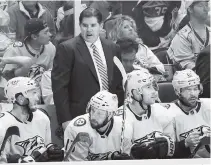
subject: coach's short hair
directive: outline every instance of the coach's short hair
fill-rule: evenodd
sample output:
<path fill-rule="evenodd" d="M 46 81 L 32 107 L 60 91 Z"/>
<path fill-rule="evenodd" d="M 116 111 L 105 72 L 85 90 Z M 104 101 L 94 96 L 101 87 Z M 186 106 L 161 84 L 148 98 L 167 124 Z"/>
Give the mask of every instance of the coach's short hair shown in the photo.
<path fill-rule="evenodd" d="M 102 23 L 102 13 L 98 10 L 94 8 L 89 7 L 85 9 L 84 9 L 81 13 L 79 17 L 79 22 L 81 25 L 83 18 L 88 17 L 96 17 L 98 22 L 98 23 Z"/>

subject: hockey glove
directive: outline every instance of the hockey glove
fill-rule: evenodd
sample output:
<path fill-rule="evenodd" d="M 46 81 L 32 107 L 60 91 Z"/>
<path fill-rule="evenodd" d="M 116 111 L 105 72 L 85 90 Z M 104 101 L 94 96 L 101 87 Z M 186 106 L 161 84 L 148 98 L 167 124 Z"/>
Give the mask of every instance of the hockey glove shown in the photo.
<path fill-rule="evenodd" d="M 7 155 L 7 162 L 10 163 L 18 163 L 18 162 L 21 157 L 19 154 L 16 154 L 12 155 Z"/>
<path fill-rule="evenodd" d="M 25 156 L 27 157 L 21 157 L 18 161 L 18 163 L 31 163 L 36 161 L 30 156 Z"/>
<path fill-rule="evenodd" d="M 149 139 L 146 141 L 137 143 L 132 146 L 131 151 L 131 156 L 135 159 L 155 159 L 156 157 L 156 153 L 154 149 L 153 148 L 154 143 L 155 145 L 155 140 L 153 139 Z"/>
<path fill-rule="evenodd" d="M 62 148 L 55 144 L 49 144 L 47 147 L 47 152 L 49 160 L 50 161 L 62 161 L 64 157 L 64 150 L 62 150 Z"/>
<path fill-rule="evenodd" d="M 166 136 L 161 136 L 159 137 L 154 138 L 156 139 L 151 139 L 144 142 L 138 143 L 134 145 L 133 146 L 131 149 L 131 155 L 136 159 L 152 159 L 161 158 L 165 158 L 169 156 L 173 156 L 175 148 L 175 145 L 173 141 L 170 137 Z"/>
<path fill-rule="evenodd" d="M 114 160 L 128 160 L 132 159 L 132 157 L 125 153 L 121 153 L 117 151 L 115 152 L 113 152 L 111 156 L 111 159 Z"/>
<path fill-rule="evenodd" d="M 155 140 L 155 145 L 154 143 L 153 148 L 156 152 L 157 158 L 165 158 L 169 156 L 171 156 L 169 157 L 173 156 L 175 149 L 175 145 L 174 141 L 170 138 L 171 137 L 165 136 L 164 135 L 160 137 L 156 137 Z"/>

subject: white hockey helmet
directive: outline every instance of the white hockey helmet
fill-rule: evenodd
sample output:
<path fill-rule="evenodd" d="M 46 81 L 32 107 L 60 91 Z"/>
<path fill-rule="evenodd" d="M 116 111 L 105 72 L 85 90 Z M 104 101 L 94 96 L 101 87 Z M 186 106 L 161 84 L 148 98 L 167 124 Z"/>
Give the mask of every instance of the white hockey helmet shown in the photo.
<path fill-rule="evenodd" d="M 177 95 L 180 93 L 180 89 L 191 86 L 196 85 L 200 85 L 200 90 L 202 90 L 202 85 L 200 83 L 200 79 L 198 75 L 192 70 L 190 69 L 185 69 L 187 70 L 177 71 L 176 71 L 173 77 L 172 84 L 175 91 Z"/>
<path fill-rule="evenodd" d="M 28 98 L 27 94 L 29 90 L 36 89 L 39 87 L 37 83 L 33 80 L 27 77 L 16 77 L 12 79 L 10 79 L 7 83 L 7 84 L 4 89 L 5 95 L 7 97 L 8 101 L 14 103 L 16 100 L 15 96 L 17 95 L 15 94 L 22 93 L 24 97 Z"/>
<path fill-rule="evenodd" d="M 127 97 L 131 98 L 132 94 L 132 90 L 134 89 L 138 90 L 142 95 L 142 87 L 143 87 L 149 84 L 153 84 L 153 85 L 155 88 L 155 90 L 159 90 L 158 89 L 157 83 L 156 83 L 153 75 L 148 72 L 150 71 L 146 70 L 148 69 L 142 68 L 139 70 L 135 70 L 127 74 L 127 82 L 128 80 L 127 89 Z"/>
<path fill-rule="evenodd" d="M 88 102 L 87 111 L 88 113 L 90 108 L 91 107 L 95 108 L 99 110 L 103 110 L 109 112 L 114 112 L 118 110 L 118 99 L 116 94 L 113 94 L 105 90 L 103 91 L 101 91 L 96 94 L 91 98 L 89 104 Z"/>

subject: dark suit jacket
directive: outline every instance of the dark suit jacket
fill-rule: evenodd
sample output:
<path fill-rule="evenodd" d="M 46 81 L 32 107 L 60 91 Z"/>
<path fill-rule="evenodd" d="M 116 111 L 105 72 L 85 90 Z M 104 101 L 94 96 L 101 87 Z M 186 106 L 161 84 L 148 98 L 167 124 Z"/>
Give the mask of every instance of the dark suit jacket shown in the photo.
<path fill-rule="evenodd" d="M 201 96 L 199 97 L 206 98 L 210 98 L 210 45 L 208 46 L 201 51 L 198 55 L 196 62 L 195 68 L 196 72 L 199 76 L 204 89 L 203 88 L 203 92 Z"/>
<path fill-rule="evenodd" d="M 61 43 L 57 48 L 56 56 L 55 56 L 51 78 L 52 80 L 52 86 L 54 102 L 56 107 L 58 119 L 60 123 L 70 120 L 79 115 L 85 114 L 87 104 L 91 97 L 97 93 L 100 89 L 99 83 L 97 75 L 92 58 L 87 47 L 83 39 L 80 34 L 79 36 Z M 108 73 L 109 87 L 109 91 L 113 93 L 121 93 L 121 89 L 118 90 L 118 88 L 121 84 L 122 78 L 119 71 L 113 62 L 113 57 L 116 56 L 120 59 L 120 52 L 118 47 L 110 41 L 101 38 L 101 41 L 107 63 Z"/>

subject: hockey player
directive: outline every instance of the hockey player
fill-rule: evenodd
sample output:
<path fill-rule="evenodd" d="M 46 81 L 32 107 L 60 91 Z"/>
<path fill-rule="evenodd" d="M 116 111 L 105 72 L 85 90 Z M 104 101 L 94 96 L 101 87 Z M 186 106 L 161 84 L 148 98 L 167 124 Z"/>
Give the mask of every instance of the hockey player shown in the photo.
<path fill-rule="evenodd" d="M 158 104 L 154 104 L 157 98 L 158 91 L 158 87 L 153 77 L 149 72 L 149 71 L 145 69 L 135 70 L 128 74 L 126 90 L 128 99 L 129 99 L 128 103 L 122 107 L 119 108 L 117 115 L 124 113 L 126 117 L 125 122 L 126 124 L 133 125 L 133 136 L 132 140 L 134 144 L 131 149 L 131 155 L 136 159 L 146 159 L 161 158 L 165 158 L 174 154 L 175 147 L 174 142 L 174 133 L 173 129 L 172 118 L 168 113 L 165 108 Z M 125 110 L 122 109 L 125 107 Z"/>
<path fill-rule="evenodd" d="M 199 143 L 202 137 L 206 136 L 210 137 L 210 99 L 207 98 L 199 99 L 199 95 L 202 91 L 202 87 L 199 76 L 193 71 L 188 69 L 181 71 L 177 71 L 174 76 L 172 82 L 175 92 L 179 99 L 174 103 L 166 104 L 166 108 L 175 116 L 175 128 L 176 140 L 179 146 L 179 152 L 174 156 L 179 158 L 183 157 L 184 158 L 188 158 L 194 150 Z M 199 158 L 206 158 L 210 157 L 209 145 L 203 145 L 196 153 L 194 157 Z"/>
<path fill-rule="evenodd" d="M 67 159 L 68 161 L 75 160 L 87 160 L 91 161 L 96 160 L 115 160 L 130 159 L 129 152 L 130 154 L 131 141 L 132 133 L 132 129 L 128 129 L 126 130 L 123 142 L 123 149 L 124 153 L 119 153 L 120 149 L 121 129 L 122 122 L 120 117 L 113 117 L 114 113 L 118 108 L 118 101 L 117 96 L 106 91 L 100 91 L 92 97 L 90 101 L 87 106 L 87 114 L 79 116 L 72 120 L 69 124 L 65 130 L 64 136 L 65 150 L 65 157 L 69 157 Z M 70 153 L 72 154 L 67 155 L 69 150 L 73 147 L 76 136 L 81 133 L 88 133 L 90 141 L 86 142 L 80 141 L 76 143 L 72 151 Z"/>
<path fill-rule="evenodd" d="M 17 78 L 10 79 L 5 87 L 5 94 L 8 99 L 13 105 L 13 109 L 9 112 L 4 112 L 0 114 L 0 151 L 0 156 L 1 162 L 8 163 L 26 162 L 35 161 L 57 161 L 63 159 L 63 152 L 57 145 L 51 144 L 51 137 L 50 122 L 48 117 L 43 112 L 36 108 L 36 105 L 40 103 L 40 89 L 34 81 L 29 78 L 25 77 L 17 77 Z M 31 158 L 35 157 L 34 152 L 41 149 L 45 151 L 42 156 L 34 160 Z"/>

